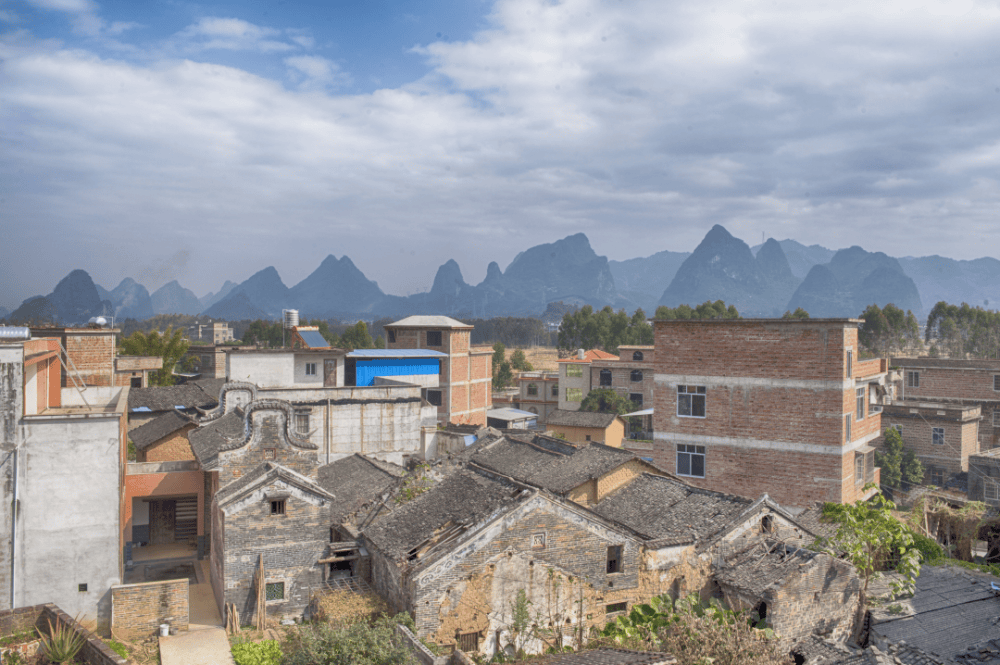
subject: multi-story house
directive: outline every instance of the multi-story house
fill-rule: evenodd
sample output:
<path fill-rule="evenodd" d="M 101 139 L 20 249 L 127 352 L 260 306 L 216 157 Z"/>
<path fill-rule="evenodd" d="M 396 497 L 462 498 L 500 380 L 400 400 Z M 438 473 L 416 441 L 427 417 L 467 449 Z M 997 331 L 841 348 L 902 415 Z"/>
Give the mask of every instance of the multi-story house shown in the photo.
<path fill-rule="evenodd" d="M 129 386 L 113 386 L 113 356 L 102 352 L 103 364 L 81 360 L 88 375 L 72 373 L 65 387 L 60 374 L 65 361 L 58 337 L 32 338 L 27 328 L 0 328 L 0 526 L 0 610 L 53 602 L 69 613 L 106 626 L 111 617 L 110 588 L 123 578 L 119 525 L 122 518 L 120 483 L 126 460 L 126 408 Z M 85 382 L 86 376 L 105 381 L 103 386 Z"/>
<path fill-rule="evenodd" d="M 441 352 L 447 356 L 440 359 L 440 376 L 439 387 L 424 391 L 426 400 L 438 408 L 438 419 L 439 423 L 476 424 L 486 425 L 488 412 L 492 407 L 491 383 L 492 379 L 492 350 L 488 348 L 476 348 L 471 345 L 472 326 L 444 316 L 412 316 L 385 326 L 388 350 L 411 349 L 424 349 Z"/>
<path fill-rule="evenodd" d="M 632 401 L 634 405 L 634 411 L 642 411 L 651 407 L 653 402 L 655 365 L 655 346 L 624 345 L 619 347 L 619 354 L 617 358 L 596 360 L 591 363 L 591 388 L 610 389 Z M 652 424 L 652 414 L 641 416 L 642 425 L 639 429 L 644 433 L 643 438 L 651 436 Z"/>
<path fill-rule="evenodd" d="M 906 399 L 885 406 L 882 415 L 883 436 L 887 429 L 894 428 L 899 431 L 905 445 L 913 450 L 925 469 L 924 483 L 943 487 L 956 476 L 969 471 L 969 457 L 979 452 L 980 405 L 976 404 L 965 404 L 958 400 L 934 400 Z M 881 447 L 884 438 L 880 437 L 876 447 Z"/>
<path fill-rule="evenodd" d="M 31 327 L 31 337 L 56 339 L 61 353 L 61 385 L 66 388 L 75 385 L 100 386 L 126 386 L 141 388 L 149 386 L 149 374 L 162 368 L 162 357 L 118 356 L 116 346 L 119 329 L 94 325 L 85 327 L 75 328 Z"/>
<path fill-rule="evenodd" d="M 614 361 L 617 357 L 613 354 L 596 349 L 587 350 L 579 349 L 572 357 L 558 360 L 559 372 L 558 380 L 560 393 L 558 408 L 562 410 L 579 410 L 582 401 L 594 386 L 591 368 L 592 363 L 596 361 Z"/>
<path fill-rule="evenodd" d="M 888 370 L 886 359 L 858 360 L 858 319 L 747 319 L 739 320 L 655 321 L 655 350 L 654 443 L 641 453 L 665 470 L 680 475 L 696 486 L 752 497 L 766 493 L 784 506 L 805 507 L 817 501 L 850 502 L 869 496 L 868 484 L 879 481 L 872 444 L 880 435 L 881 409 Z"/>
<path fill-rule="evenodd" d="M 529 412 L 538 416 L 537 423 L 544 426 L 549 415 L 558 408 L 560 396 L 559 385 L 559 376 L 557 372 L 527 371 L 518 374 L 516 389 L 502 394 L 495 394 L 493 398 L 494 407 L 498 408 L 502 406 Z"/>

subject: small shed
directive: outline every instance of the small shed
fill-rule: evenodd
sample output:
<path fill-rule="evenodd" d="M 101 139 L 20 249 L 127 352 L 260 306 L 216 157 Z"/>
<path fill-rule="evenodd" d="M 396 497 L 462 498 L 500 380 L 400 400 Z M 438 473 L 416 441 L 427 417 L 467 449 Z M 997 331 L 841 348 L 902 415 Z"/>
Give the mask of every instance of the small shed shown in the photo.
<path fill-rule="evenodd" d="M 547 430 L 559 435 L 563 435 L 567 441 L 579 444 L 584 444 L 597 441 L 613 447 L 621 447 L 625 432 L 625 422 L 618 414 L 583 411 L 571 411 L 558 409 L 550 413 L 546 423 Z"/>
<path fill-rule="evenodd" d="M 538 414 L 513 408 L 500 408 L 487 411 L 487 426 L 505 429 L 537 429 Z"/>

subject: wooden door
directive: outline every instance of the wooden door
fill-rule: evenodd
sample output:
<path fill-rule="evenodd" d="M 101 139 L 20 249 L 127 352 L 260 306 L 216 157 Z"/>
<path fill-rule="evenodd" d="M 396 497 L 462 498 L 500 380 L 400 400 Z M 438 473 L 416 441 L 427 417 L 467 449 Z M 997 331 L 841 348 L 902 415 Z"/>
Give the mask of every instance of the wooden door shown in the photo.
<path fill-rule="evenodd" d="M 324 361 L 324 387 L 336 387 L 337 383 L 337 359 L 328 359 Z"/>
<path fill-rule="evenodd" d="M 172 500 L 158 500 L 150 502 L 150 545 L 170 544 L 175 541 L 175 528 L 176 502 Z"/>

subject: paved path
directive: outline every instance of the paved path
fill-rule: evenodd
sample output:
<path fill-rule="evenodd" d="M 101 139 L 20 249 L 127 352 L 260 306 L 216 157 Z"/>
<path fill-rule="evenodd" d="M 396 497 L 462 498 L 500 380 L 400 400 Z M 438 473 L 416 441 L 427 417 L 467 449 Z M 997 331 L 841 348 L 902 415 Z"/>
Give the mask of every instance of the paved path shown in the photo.
<path fill-rule="evenodd" d="M 173 636 L 159 638 L 161 665 L 234 665 L 227 634 L 222 626 L 222 621 L 217 608 L 211 585 L 207 583 L 200 583 L 189 586 L 189 630 Z M 198 579 L 208 581 L 207 561 L 199 561 Z"/>

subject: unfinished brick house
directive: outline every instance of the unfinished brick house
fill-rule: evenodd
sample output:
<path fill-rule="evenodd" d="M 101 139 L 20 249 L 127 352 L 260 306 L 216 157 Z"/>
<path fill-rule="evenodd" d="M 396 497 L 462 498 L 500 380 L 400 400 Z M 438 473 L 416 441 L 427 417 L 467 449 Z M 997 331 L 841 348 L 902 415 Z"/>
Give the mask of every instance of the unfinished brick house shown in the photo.
<path fill-rule="evenodd" d="M 885 430 L 895 428 L 901 435 L 905 446 L 913 450 L 924 467 L 925 473 L 923 483 L 943 487 L 958 476 L 969 471 L 969 457 L 979 452 L 979 429 L 981 418 L 981 408 L 979 404 L 964 403 L 958 400 L 924 401 L 916 399 L 907 399 L 885 406 L 882 415 L 883 436 L 876 443 L 876 447 L 882 447 Z"/>
<path fill-rule="evenodd" d="M 899 370 L 899 378 L 895 386 L 896 399 L 922 402 L 953 401 L 958 400 L 963 404 L 980 406 L 981 416 L 979 431 L 979 449 L 984 451 L 1000 445 L 1000 359 L 953 359 L 892 357 L 891 365 Z"/>
<path fill-rule="evenodd" d="M 591 388 L 612 389 L 621 396 L 629 398 L 634 404 L 634 411 L 640 411 L 652 406 L 655 383 L 655 346 L 622 345 L 618 350 L 618 357 L 614 359 L 595 359 L 591 364 Z M 652 415 L 643 416 L 644 425 L 641 430 L 648 433 L 652 430 Z"/>
<path fill-rule="evenodd" d="M 546 425 L 546 430 L 565 437 L 567 441 L 578 444 L 585 444 L 592 441 L 600 442 L 613 447 L 621 447 L 626 428 L 624 420 L 618 414 L 584 411 L 569 411 L 557 410 L 552 412 Z"/>
<path fill-rule="evenodd" d="M 816 501 L 852 502 L 870 495 L 863 488 L 869 483 L 879 481 L 872 444 L 880 435 L 881 409 L 888 369 L 885 359 L 858 361 L 858 319 L 654 321 L 656 348 L 655 438 L 653 444 L 627 443 L 662 468 L 683 477 L 695 485 L 752 497 L 767 493 L 784 506 L 805 507 Z"/>
<path fill-rule="evenodd" d="M 162 357 L 118 356 L 116 346 L 119 329 L 91 325 L 78 328 L 43 327 L 30 328 L 32 337 L 57 339 L 59 344 L 62 369 L 61 376 L 62 387 L 70 387 L 74 385 L 99 386 L 128 386 L 134 388 L 143 388 L 149 386 L 149 374 L 162 368 Z"/>
<path fill-rule="evenodd" d="M 475 424 L 486 425 L 487 412 L 492 408 L 492 349 L 472 347 L 471 342 L 472 326 L 445 316 L 412 316 L 385 326 L 388 349 L 428 349 L 448 354 L 440 362 L 440 387 L 425 390 L 425 398 L 438 409 L 438 423 Z"/>

